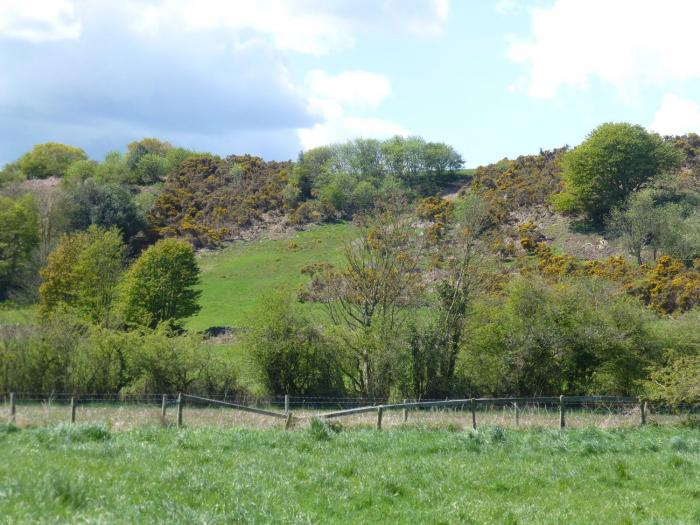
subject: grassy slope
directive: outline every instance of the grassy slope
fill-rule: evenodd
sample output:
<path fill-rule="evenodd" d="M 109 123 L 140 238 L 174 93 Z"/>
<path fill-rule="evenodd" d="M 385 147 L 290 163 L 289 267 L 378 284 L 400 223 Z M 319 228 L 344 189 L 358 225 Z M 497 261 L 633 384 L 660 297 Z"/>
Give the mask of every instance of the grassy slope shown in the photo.
<path fill-rule="evenodd" d="M 147 428 L 114 434 L 95 427 L 57 427 L 9 432 L 0 425 L 0 447 L 6 452 L 0 465 L 0 521 L 11 523 L 61 522 L 140 523 L 524 523 L 614 524 L 621 523 L 696 523 L 700 516 L 700 436 L 697 430 L 662 427 L 624 430 L 508 431 L 487 428 L 477 433 L 421 430 L 413 428 L 380 433 L 372 430 L 348 431 L 325 438 L 325 433 L 210 429 L 183 430 Z"/>
<path fill-rule="evenodd" d="M 341 256 L 344 242 L 352 238 L 353 230 L 348 224 L 322 225 L 309 231 L 301 232 L 291 239 L 262 241 L 253 243 L 238 243 L 221 251 L 207 253 L 201 256 L 199 261 L 202 272 L 201 288 L 202 294 L 200 301 L 202 308 L 201 312 L 187 321 L 186 328 L 194 330 L 202 330 L 214 326 L 244 326 L 248 317 L 254 312 L 263 294 L 282 286 L 295 290 L 308 279 L 299 272 L 303 267 L 312 263 L 337 262 Z"/>

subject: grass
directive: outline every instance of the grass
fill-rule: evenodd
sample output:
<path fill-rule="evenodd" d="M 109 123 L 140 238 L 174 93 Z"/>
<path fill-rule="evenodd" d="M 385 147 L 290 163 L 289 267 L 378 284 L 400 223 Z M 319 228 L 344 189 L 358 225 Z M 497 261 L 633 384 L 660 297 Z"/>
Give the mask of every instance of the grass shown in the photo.
<path fill-rule="evenodd" d="M 353 228 L 346 223 L 320 226 L 300 233 L 290 239 L 237 243 L 223 250 L 200 255 L 199 262 L 202 271 L 200 288 L 202 292 L 200 302 L 202 310 L 186 322 L 186 329 L 201 330 L 215 326 L 242 327 L 255 311 L 262 296 L 266 293 L 283 286 L 296 290 L 308 279 L 300 272 L 305 265 L 323 262 L 334 263 L 340 260 L 345 242 L 353 237 Z"/>
<path fill-rule="evenodd" d="M 25 325 L 33 322 L 37 314 L 37 306 L 20 306 L 9 302 L 5 303 L 0 302 L 0 325 L 10 325 L 14 324 Z"/>
<path fill-rule="evenodd" d="M 152 427 L 119 432 L 96 426 L 59 426 L 23 430 L 0 425 L 0 446 L 4 452 L 0 468 L 0 521 L 8 523 L 374 523 L 565 523 L 569 524 L 672 523 L 697 523 L 700 516 L 700 432 L 689 428 L 657 427 L 611 430 L 590 429 L 513 431 L 490 427 L 473 433 L 413 428 L 383 432 L 371 430 L 341 431 L 316 423 L 302 431 L 198 428 L 179 431 Z"/>

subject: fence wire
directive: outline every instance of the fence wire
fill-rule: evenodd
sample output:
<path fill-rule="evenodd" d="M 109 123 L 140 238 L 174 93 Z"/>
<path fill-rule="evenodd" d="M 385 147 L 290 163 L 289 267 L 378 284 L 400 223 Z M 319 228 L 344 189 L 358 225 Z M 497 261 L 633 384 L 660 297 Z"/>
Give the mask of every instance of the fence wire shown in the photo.
<path fill-rule="evenodd" d="M 582 396 L 523 398 L 478 398 L 473 402 L 469 399 L 410 399 L 392 402 L 384 398 L 275 396 L 259 397 L 233 394 L 201 397 L 183 395 L 181 399 L 182 424 L 191 427 L 212 426 L 254 428 L 305 427 L 312 418 L 341 413 L 333 417 L 333 424 L 345 427 L 378 427 L 386 429 L 411 425 L 437 428 L 466 429 L 484 427 L 521 428 L 571 428 L 593 426 L 605 428 L 646 424 L 683 424 L 700 417 L 700 405 L 667 405 L 656 403 L 642 403 L 639 399 L 613 396 Z M 178 394 L 124 394 L 15 393 L 13 404 L 8 393 L 0 394 L 0 422 L 10 420 L 21 426 L 41 426 L 70 422 L 74 418 L 77 423 L 104 424 L 118 430 L 150 425 L 173 426 L 177 424 Z M 245 412 L 241 407 L 258 408 L 258 413 Z M 284 415 L 288 412 L 294 415 L 286 421 Z"/>

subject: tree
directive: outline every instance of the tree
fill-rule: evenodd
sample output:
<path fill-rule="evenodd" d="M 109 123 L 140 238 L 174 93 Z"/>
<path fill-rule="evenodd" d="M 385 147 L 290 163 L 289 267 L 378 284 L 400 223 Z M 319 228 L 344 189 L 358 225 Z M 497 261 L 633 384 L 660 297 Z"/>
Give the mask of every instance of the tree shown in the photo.
<path fill-rule="evenodd" d="M 135 170 L 138 175 L 138 182 L 141 184 L 150 185 L 164 180 L 168 170 L 168 162 L 166 158 L 152 153 L 147 153 L 141 157 L 135 169 Z"/>
<path fill-rule="evenodd" d="M 129 269 L 123 281 L 120 305 L 126 322 L 131 325 L 147 326 L 153 328 L 163 321 L 176 321 L 190 316 L 201 310 L 197 300 L 201 292 L 193 288 L 199 281 L 199 270 L 192 246 L 186 242 L 174 239 L 164 239 L 145 250 Z"/>
<path fill-rule="evenodd" d="M 664 142 L 658 135 L 648 132 L 640 126 L 635 126 L 625 123 L 606 123 L 595 129 L 582 144 L 565 155 L 563 161 L 563 177 L 565 184 L 565 191 L 556 197 L 555 203 L 562 211 L 573 212 L 581 212 L 596 225 L 600 225 L 613 207 L 621 205 L 632 192 L 638 190 L 643 184 L 664 171 L 680 166 L 681 156 L 672 143 Z"/>
<path fill-rule="evenodd" d="M 160 157 L 165 157 L 169 150 L 173 149 L 172 145 L 166 141 L 162 141 L 156 138 L 145 138 L 138 141 L 134 141 L 128 144 L 127 161 L 128 166 L 131 171 L 136 171 L 139 163 L 144 155 L 151 154 Z"/>
<path fill-rule="evenodd" d="M 80 148 L 52 142 L 42 144 L 38 144 L 29 152 L 24 154 L 18 161 L 19 169 L 29 178 L 44 179 L 48 177 L 62 177 L 73 163 L 78 161 L 87 159 L 86 153 Z"/>
<path fill-rule="evenodd" d="M 86 231 L 64 235 L 49 256 L 47 264 L 40 272 L 43 281 L 39 288 L 40 310 L 44 315 L 60 308 L 66 308 L 74 310 L 84 317 L 95 322 L 109 323 L 116 286 L 123 268 L 125 253 L 125 248 L 119 231 L 115 229 L 106 229 L 92 226 Z"/>
<path fill-rule="evenodd" d="M 319 396 L 342 395 L 344 391 L 343 379 L 339 365 L 339 355 L 317 328 L 295 308 L 289 297 L 284 290 L 280 290 L 264 298 L 259 310 L 250 324 L 251 328 L 246 337 L 246 346 L 253 361 L 257 367 L 263 383 L 269 392 L 274 394 L 313 395 Z"/>
<path fill-rule="evenodd" d="M 386 211 L 366 220 L 361 237 L 346 246 L 343 266 L 337 269 L 327 265 L 314 265 L 302 270 L 311 276 L 308 297 L 323 304 L 331 321 L 338 329 L 338 333 L 349 353 L 342 370 L 358 393 L 365 395 L 385 395 L 390 387 L 390 376 L 397 357 L 396 353 L 408 307 L 416 304 L 421 288 L 420 276 L 417 271 L 422 247 L 409 220 L 391 211 Z"/>
<path fill-rule="evenodd" d="M 14 200 L 0 195 L 0 299 L 6 297 L 8 290 L 14 285 L 29 261 L 31 253 L 39 244 L 38 210 L 35 200 L 29 195 L 25 195 Z"/>
<path fill-rule="evenodd" d="M 432 365 L 433 375 L 428 374 L 427 396 L 448 395 L 452 392 L 457 361 L 463 338 L 466 334 L 474 300 L 483 289 L 486 279 L 483 269 L 486 250 L 481 241 L 481 236 L 488 222 L 487 208 L 476 196 L 469 194 L 455 203 L 453 224 L 449 227 L 444 240 L 438 247 L 443 260 L 441 277 L 436 287 L 437 297 L 437 318 L 433 331 L 432 352 L 434 361 Z"/>
<path fill-rule="evenodd" d="M 85 230 L 91 225 L 95 225 L 105 228 L 118 227 L 127 241 L 146 227 L 145 220 L 139 211 L 128 189 L 123 186 L 112 183 L 100 183 L 93 180 L 87 180 L 82 184 L 68 188 L 66 194 L 70 202 L 69 220 L 71 228 L 75 230 Z"/>
<path fill-rule="evenodd" d="M 655 207 L 654 196 L 650 190 L 643 190 L 634 194 L 628 201 L 627 205 L 623 208 L 615 208 L 612 212 L 608 224 L 609 230 L 621 237 L 622 242 L 628 253 L 636 258 L 637 263 L 641 265 L 643 261 L 642 256 L 644 249 L 648 246 L 652 246 L 655 254 L 661 244 L 664 219 L 661 211 Z"/>

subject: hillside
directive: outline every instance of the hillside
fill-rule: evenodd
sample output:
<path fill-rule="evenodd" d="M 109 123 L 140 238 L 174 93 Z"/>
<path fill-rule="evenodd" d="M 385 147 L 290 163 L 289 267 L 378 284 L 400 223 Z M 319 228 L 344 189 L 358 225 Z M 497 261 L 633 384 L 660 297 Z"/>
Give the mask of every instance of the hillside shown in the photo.
<path fill-rule="evenodd" d="M 341 258 L 343 245 L 353 237 L 354 229 L 349 222 L 319 226 L 283 239 L 236 242 L 219 251 L 200 251 L 198 258 L 201 270 L 201 312 L 186 321 L 185 326 L 191 330 L 201 331 L 211 327 L 243 327 L 255 311 L 265 294 L 283 286 L 294 292 L 309 279 L 300 273 L 304 266 L 318 262 L 335 263 Z M 305 308 L 315 308 L 311 303 Z"/>

